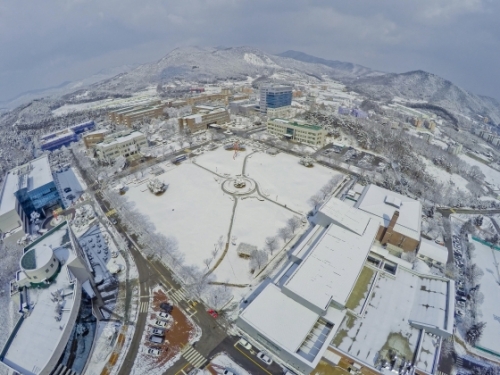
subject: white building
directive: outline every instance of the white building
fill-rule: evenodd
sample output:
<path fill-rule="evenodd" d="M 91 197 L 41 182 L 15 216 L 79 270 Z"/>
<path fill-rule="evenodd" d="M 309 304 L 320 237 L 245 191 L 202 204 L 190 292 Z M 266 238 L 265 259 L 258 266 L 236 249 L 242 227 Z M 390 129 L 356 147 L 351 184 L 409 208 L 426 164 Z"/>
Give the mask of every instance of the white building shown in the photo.
<path fill-rule="evenodd" d="M 439 245 L 432 241 L 422 238 L 417 256 L 420 259 L 426 262 L 437 266 L 442 267 L 447 264 L 448 256 L 448 251 L 446 247 Z"/>
<path fill-rule="evenodd" d="M 115 133 L 105 137 L 103 141 L 95 145 L 96 152 L 99 160 L 104 161 L 112 162 L 119 156 L 127 157 L 138 154 L 140 150 L 148 146 L 147 138 L 144 134 L 138 131 L 124 131 L 122 132 Z"/>
<path fill-rule="evenodd" d="M 362 212 L 353 208 L 334 198 L 330 200 L 318 223 L 303 240 L 292 254 L 292 261 L 272 284 L 267 285 L 261 293 L 243 310 L 238 319 L 237 324 L 250 337 L 278 357 L 288 366 L 301 373 L 308 373 L 316 367 L 337 331 L 346 313 L 345 304 L 360 273 L 376 235 L 379 226 L 378 222 Z"/>
<path fill-rule="evenodd" d="M 288 120 L 277 118 L 270 118 L 267 122 L 267 132 L 274 135 L 310 145 L 316 147 L 323 147 L 326 142 L 327 131 L 320 126 L 300 123 L 295 120 Z"/>
<path fill-rule="evenodd" d="M 379 220 L 381 226 L 376 239 L 391 250 L 398 251 L 416 251 L 420 242 L 422 206 L 419 201 L 374 185 L 368 185 L 363 191 L 360 197 L 356 202 L 355 207 L 362 211 Z"/>
<path fill-rule="evenodd" d="M 11 283 L 11 297 L 19 306 L 20 317 L 16 325 L 0 355 L 0 362 L 15 372 L 25 375 L 47 375 L 54 371 L 67 345 L 79 311 L 83 288 L 92 298 L 94 294 L 91 285 L 91 275 L 85 265 L 83 255 L 67 223 L 63 222 L 27 247 L 20 261 L 21 270 L 16 273 L 16 278 Z"/>
<path fill-rule="evenodd" d="M 29 216 L 34 210 L 42 213 L 48 208 L 60 204 L 60 200 L 59 193 L 56 187 L 48 159 L 46 154 L 25 164 L 12 169 L 6 174 L 0 193 L 0 238 L 7 242 L 14 243 L 30 232 L 29 229 Z"/>
<path fill-rule="evenodd" d="M 284 119 L 293 118 L 295 114 L 295 112 L 292 106 L 282 106 L 284 107 L 272 108 L 268 108 L 267 111 L 267 117 L 270 118 L 280 118 Z"/>

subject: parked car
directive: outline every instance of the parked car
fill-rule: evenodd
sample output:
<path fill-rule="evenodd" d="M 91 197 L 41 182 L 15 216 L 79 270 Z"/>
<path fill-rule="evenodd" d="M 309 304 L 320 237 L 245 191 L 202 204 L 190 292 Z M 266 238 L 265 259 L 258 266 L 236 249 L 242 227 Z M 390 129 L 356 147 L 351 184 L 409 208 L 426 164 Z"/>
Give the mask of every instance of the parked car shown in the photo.
<path fill-rule="evenodd" d="M 236 375 L 235 373 L 230 370 L 226 369 L 225 369 L 222 374 L 225 375 Z"/>
<path fill-rule="evenodd" d="M 165 331 L 164 330 L 159 328 L 152 327 L 151 326 L 150 333 L 154 335 L 163 337 L 165 335 Z"/>
<path fill-rule="evenodd" d="M 156 324 L 157 326 L 165 328 L 167 325 L 169 323 L 163 320 L 156 320 L 155 322 L 155 326 Z"/>
<path fill-rule="evenodd" d="M 73 190 L 69 187 L 66 187 L 64 190 L 65 193 L 68 193 L 72 191 Z"/>
<path fill-rule="evenodd" d="M 238 341 L 240 345 L 244 347 L 245 349 L 250 350 L 252 349 L 252 345 L 245 339 L 244 338 L 240 338 L 240 340 Z"/>
<path fill-rule="evenodd" d="M 114 225 L 118 224 L 117 223 L 117 220 L 114 218 L 110 218 L 110 222 Z"/>
<path fill-rule="evenodd" d="M 166 302 L 164 302 L 160 304 L 160 308 L 165 311 L 165 312 L 169 314 L 171 313 L 173 309 L 173 305 L 170 304 Z"/>
<path fill-rule="evenodd" d="M 147 351 L 148 354 L 155 356 L 159 356 L 161 351 L 160 349 L 156 348 L 148 348 Z"/>
<path fill-rule="evenodd" d="M 150 342 L 158 344 L 162 344 L 164 340 L 164 337 L 155 335 L 150 335 L 148 339 Z"/>
<path fill-rule="evenodd" d="M 66 198 L 69 200 L 71 200 L 75 199 L 75 196 L 73 194 L 69 194 Z"/>
<path fill-rule="evenodd" d="M 168 313 L 164 312 L 160 312 L 158 315 L 159 318 L 165 319 L 165 320 L 169 318 L 170 315 Z"/>
<path fill-rule="evenodd" d="M 271 365 L 273 362 L 271 358 L 265 353 L 264 352 L 260 352 L 257 354 L 257 358 L 268 365 Z"/>

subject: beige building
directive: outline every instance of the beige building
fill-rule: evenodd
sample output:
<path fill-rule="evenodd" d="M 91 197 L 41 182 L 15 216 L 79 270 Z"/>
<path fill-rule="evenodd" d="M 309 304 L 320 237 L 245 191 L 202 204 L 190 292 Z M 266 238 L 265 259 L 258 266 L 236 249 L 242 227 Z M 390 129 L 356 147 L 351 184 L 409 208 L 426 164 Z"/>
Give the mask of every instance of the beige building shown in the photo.
<path fill-rule="evenodd" d="M 198 96 L 192 97 L 186 99 L 187 104 L 192 106 L 196 105 L 200 103 L 204 103 L 210 101 L 222 101 L 227 105 L 229 101 L 230 89 L 229 91 L 225 90 L 224 91 L 224 92 L 213 94 L 206 94 Z"/>
<path fill-rule="evenodd" d="M 140 150 L 148 146 L 147 138 L 144 134 L 138 131 L 124 131 L 108 135 L 110 136 L 105 137 L 103 141 L 95 145 L 97 156 L 100 161 L 105 161 L 112 162 L 119 156 L 127 157 L 138 154 Z"/>
<path fill-rule="evenodd" d="M 193 107 L 194 114 L 187 116 L 179 118 L 179 126 L 181 131 L 187 128 L 193 133 L 203 130 L 206 130 L 209 125 L 215 124 L 220 125 L 225 124 L 230 122 L 229 112 L 223 107 L 219 107 L 207 106 L 200 105 Z"/>
<path fill-rule="evenodd" d="M 83 135 L 83 137 L 82 137 L 86 148 L 88 149 L 92 147 L 96 144 L 101 142 L 104 140 L 105 136 L 109 131 L 106 129 L 102 129 Z"/>
<path fill-rule="evenodd" d="M 447 149 L 448 153 L 455 155 L 460 155 L 458 154 L 462 153 L 463 147 L 461 144 L 457 143 L 453 144 L 449 144 Z"/>
<path fill-rule="evenodd" d="M 268 118 L 280 118 L 284 119 L 293 118 L 294 116 L 294 111 L 292 107 L 293 106 L 282 106 L 284 107 L 272 108 L 268 108 L 267 110 L 267 114 Z"/>
<path fill-rule="evenodd" d="M 157 118 L 163 115 L 163 109 L 165 108 L 166 104 L 159 101 L 155 101 L 144 105 L 134 106 L 130 106 L 113 111 L 109 112 L 108 115 L 109 120 L 114 123 L 119 124 L 125 125 L 130 127 L 135 121 L 139 121 L 146 118 Z"/>
<path fill-rule="evenodd" d="M 327 131 L 320 126 L 299 123 L 295 121 L 277 118 L 267 120 L 267 129 L 268 133 L 293 140 L 299 142 L 311 145 L 317 147 L 323 147 L 326 142 Z"/>

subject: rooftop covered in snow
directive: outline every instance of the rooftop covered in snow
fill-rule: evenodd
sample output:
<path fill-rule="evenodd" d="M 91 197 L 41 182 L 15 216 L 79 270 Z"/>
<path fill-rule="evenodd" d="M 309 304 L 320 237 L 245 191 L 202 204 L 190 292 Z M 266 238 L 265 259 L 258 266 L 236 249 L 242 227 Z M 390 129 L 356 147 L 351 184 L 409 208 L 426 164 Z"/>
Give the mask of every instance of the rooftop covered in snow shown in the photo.
<path fill-rule="evenodd" d="M 290 292 L 307 302 L 318 312 L 325 311 L 332 301 L 341 306 L 345 306 L 347 300 L 362 268 L 369 252 L 380 224 L 375 220 L 358 215 L 360 220 L 356 221 L 354 216 L 349 215 L 356 210 L 348 206 L 337 205 L 343 208 L 343 212 L 331 212 L 332 216 L 337 217 L 342 226 L 331 224 L 322 234 L 320 238 L 312 242 L 313 248 L 309 251 L 296 270 L 284 285 L 284 293 Z M 333 203 L 331 207 L 337 204 Z"/>
<path fill-rule="evenodd" d="M 422 207 L 420 202 L 410 198 L 375 185 L 368 185 L 364 190 L 355 207 L 378 218 L 383 226 L 387 227 L 395 211 L 399 211 L 399 217 L 394 228 L 395 231 L 416 240 L 420 240 L 421 223 Z"/>
<path fill-rule="evenodd" d="M 56 365 L 67 343 L 75 322 L 79 309 L 81 298 L 81 284 L 71 271 L 77 257 L 76 251 L 68 234 L 69 230 L 68 224 L 65 222 L 47 233 L 25 250 L 28 251 L 51 247 L 62 265 L 58 275 L 48 287 L 42 288 L 28 288 L 18 294 L 25 302 L 27 297 L 30 308 L 25 309 L 15 328 L 0 355 L 0 361 L 12 369 L 23 374 L 30 374 L 49 373 Z"/>
<path fill-rule="evenodd" d="M 437 262 L 439 262 L 444 265 L 447 263 L 448 257 L 448 251 L 446 247 L 437 244 L 433 241 L 423 238 L 422 237 L 418 254 L 428 258 L 430 258 Z"/>
<path fill-rule="evenodd" d="M 26 188 L 28 192 L 36 189 L 53 181 L 53 177 L 47 155 L 44 155 L 23 165 L 14 168 L 9 171 L 6 176 L 0 198 L 0 216 L 14 209 L 15 209 L 17 200 L 14 194 L 21 189 Z"/>

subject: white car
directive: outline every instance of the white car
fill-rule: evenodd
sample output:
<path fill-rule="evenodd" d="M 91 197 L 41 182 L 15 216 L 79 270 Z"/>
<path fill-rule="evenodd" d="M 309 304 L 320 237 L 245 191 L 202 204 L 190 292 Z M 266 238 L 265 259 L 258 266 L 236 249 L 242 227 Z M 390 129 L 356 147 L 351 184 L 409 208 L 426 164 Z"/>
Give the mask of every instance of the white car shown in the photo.
<path fill-rule="evenodd" d="M 147 349 L 147 353 L 154 356 L 158 356 L 160 355 L 160 351 L 159 349 L 149 348 Z"/>
<path fill-rule="evenodd" d="M 265 353 L 264 352 L 260 352 L 257 354 L 257 358 L 268 365 L 271 365 L 273 362 L 271 358 Z"/>
<path fill-rule="evenodd" d="M 165 320 L 169 318 L 169 314 L 165 312 L 160 312 L 158 315 L 159 318 L 164 319 L 165 319 Z"/>
<path fill-rule="evenodd" d="M 156 325 L 160 327 L 165 328 L 167 325 L 169 323 L 163 320 L 156 320 L 155 322 L 155 326 Z"/>
<path fill-rule="evenodd" d="M 238 341 L 240 345 L 244 347 L 245 349 L 250 350 L 252 349 L 252 345 L 245 339 L 244 338 L 240 338 L 240 340 Z"/>

